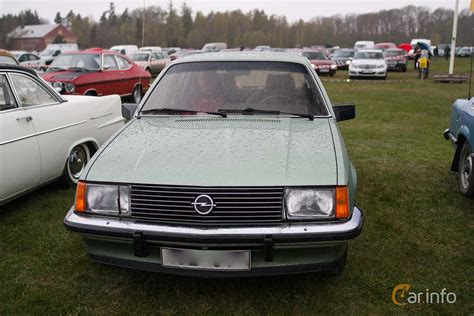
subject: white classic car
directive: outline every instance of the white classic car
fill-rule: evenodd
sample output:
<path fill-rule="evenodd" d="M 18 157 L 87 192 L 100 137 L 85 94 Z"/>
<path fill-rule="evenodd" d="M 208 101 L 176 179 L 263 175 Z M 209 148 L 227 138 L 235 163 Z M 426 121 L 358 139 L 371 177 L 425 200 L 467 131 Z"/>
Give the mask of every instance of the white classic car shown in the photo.
<path fill-rule="evenodd" d="M 9 201 L 40 186 L 62 177 L 69 182 L 76 183 L 84 167 L 98 148 L 116 131 L 126 122 L 121 113 L 121 98 L 116 95 L 101 97 L 73 96 L 61 96 L 32 70 L 16 66 L 0 66 L 0 205 Z"/>

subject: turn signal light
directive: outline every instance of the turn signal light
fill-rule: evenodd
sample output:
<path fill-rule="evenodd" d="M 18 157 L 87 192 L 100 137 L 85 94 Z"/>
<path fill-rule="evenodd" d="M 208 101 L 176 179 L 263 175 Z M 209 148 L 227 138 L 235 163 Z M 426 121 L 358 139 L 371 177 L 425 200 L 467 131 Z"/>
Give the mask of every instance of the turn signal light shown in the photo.
<path fill-rule="evenodd" d="M 84 213 L 86 209 L 85 200 L 86 183 L 81 181 L 80 180 L 77 184 L 76 190 L 75 201 L 75 211 L 77 212 Z"/>
<path fill-rule="evenodd" d="M 348 218 L 349 216 L 349 203 L 348 190 L 347 186 L 338 186 L 340 187 L 336 187 L 336 218 L 341 219 Z"/>

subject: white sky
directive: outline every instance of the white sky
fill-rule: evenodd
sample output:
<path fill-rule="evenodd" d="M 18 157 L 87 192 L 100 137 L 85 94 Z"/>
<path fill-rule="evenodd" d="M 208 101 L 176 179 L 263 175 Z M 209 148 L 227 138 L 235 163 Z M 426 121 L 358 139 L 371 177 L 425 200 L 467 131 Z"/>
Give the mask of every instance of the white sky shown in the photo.
<path fill-rule="evenodd" d="M 334 14 L 359 13 L 364 13 L 378 11 L 384 9 L 398 8 L 408 5 L 425 6 L 431 9 L 442 7 L 453 9 L 455 0 L 328 0 L 238 0 L 186 0 L 174 0 L 173 5 L 178 9 L 184 1 L 192 8 L 194 13 L 199 10 L 206 14 L 212 11 L 222 11 L 240 9 L 245 12 L 255 9 L 262 9 L 268 14 L 285 15 L 291 23 L 301 18 L 306 21 L 316 16 L 329 16 Z M 0 0 L 0 14 L 16 13 L 26 9 L 36 10 L 41 17 L 49 19 L 52 23 L 55 15 L 58 11 L 64 16 L 71 10 L 84 16 L 91 16 L 97 21 L 103 11 L 107 10 L 110 0 Z M 125 8 L 132 9 L 143 6 L 143 0 L 115 0 L 116 12 L 120 14 Z M 168 6 L 169 0 L 145 0 L 146 5 L 158 5 L 164 8 Z M 469 7 L 470 0 L 460 0 L 459 10 Z"/>

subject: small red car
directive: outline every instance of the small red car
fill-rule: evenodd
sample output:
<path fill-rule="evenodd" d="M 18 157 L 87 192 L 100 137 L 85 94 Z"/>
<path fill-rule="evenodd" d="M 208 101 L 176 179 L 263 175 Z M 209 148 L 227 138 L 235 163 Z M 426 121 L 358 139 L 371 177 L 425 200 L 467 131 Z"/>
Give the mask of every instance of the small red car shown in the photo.
<path fill-rule="evenodd" d="M 407 65 L 408 59 L 406 51 L 402 49 L 397 48 L 395 49 L 388 49 L 384 51 L 384 57 L 386 61 L 387 65 L 387 70 L 390 71 L 399 71 L 406 72 L 407 70 Z"/>
<path fill-rule="evenodd" d="M 331 76 L 335 75 L 337 68 L 337 64 L 333 61 L 328 59 L 326 55 L 322 52 L 318 50 L 303 50 L 299 53 L 303 56 L 307 58 L 312 65 L 315 70 L 318 74 L 318 75 L 327 74 Z"/>
<path fill-rule="evenodd" d="M 59 92 L 63 94 L 86 95 L 100 96 L 105 95 L 117 94 L 123 97 L 131 96 L 135 103 L 139 103 L 144 93 L 148 90 L 151 78 L 150 73 L 146 71 L 127 57 L 115 52 L 98 48 L 92 48 L 87 50 L 67 53 L 62 54 L 56 57 L 42 77 L 47 81 Z"/>

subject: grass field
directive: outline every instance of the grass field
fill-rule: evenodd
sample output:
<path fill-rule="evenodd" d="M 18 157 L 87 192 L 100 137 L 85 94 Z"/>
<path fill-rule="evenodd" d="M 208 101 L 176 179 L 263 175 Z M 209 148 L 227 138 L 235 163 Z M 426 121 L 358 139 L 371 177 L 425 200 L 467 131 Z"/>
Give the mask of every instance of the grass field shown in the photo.
<path fill-rule="evenodd" d="M 62 223 L 63 217 L 73 201 L 73 191 L 50 185 L 0 208 L 0 315 L 23 314 L 216 314 L 409 314 L 414 313 L 473 314 L 474 308 L 474 201 L 466 199 L 458 191 L 456 174 L 449 171 L 453 152 L 451 145 L 442 138 L 442 131 L 447 127 L 451 105 L 455 99 L 467 97 L 468 84 L 436 84 L 431 79 L 420 82 L 412 70 L 407 73 L 389 74 L 389 79 L 408 79 L 408 82 L 336 81 L 347 77 L 347 72 L 340 72 L 333 78 L 324 78 L 325 85 L 333 102 L 356 102 L 357 118 L 340 124 L 353 162 L 358 170 L 359 184 L 357 203 L 365 211 L 365 226 L 361 236 L 350 244 L 348 263 L 342 275 L 331 277 L 311 274 L 262 278 L 234 279 L 199 279 L 128 270 L 95 263 L 88 258 L 79 236 L 65 230 Z M 455 304 L 411 304 L 397 307 L 391 301 L 392 288 L 399 283 L 409 283 L 415 292 L 440 291 L 444 288 L 458 296 Z M 447 63 L 443 60 L 434 60 L 431 73 L 447 73 Z M 465 58 L 456 64 L 456 71 L 466 73 L 470 65 Z"/>

